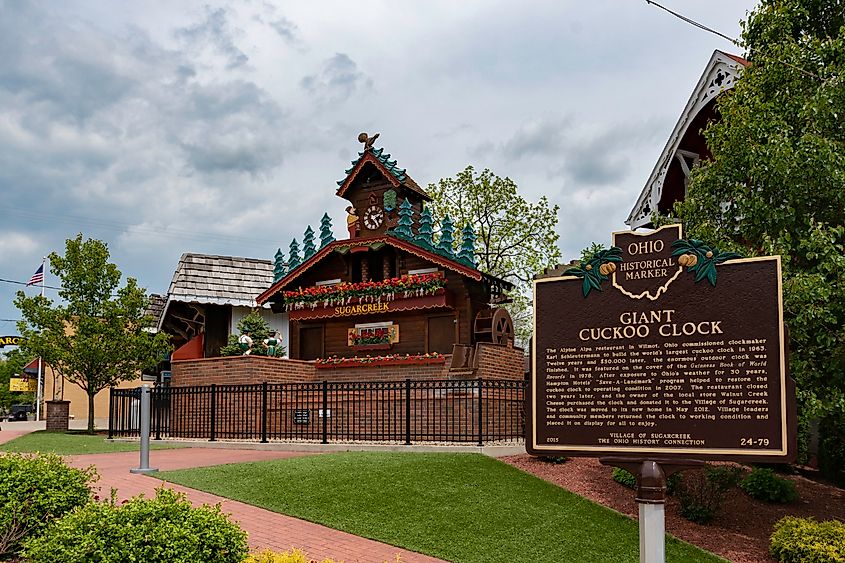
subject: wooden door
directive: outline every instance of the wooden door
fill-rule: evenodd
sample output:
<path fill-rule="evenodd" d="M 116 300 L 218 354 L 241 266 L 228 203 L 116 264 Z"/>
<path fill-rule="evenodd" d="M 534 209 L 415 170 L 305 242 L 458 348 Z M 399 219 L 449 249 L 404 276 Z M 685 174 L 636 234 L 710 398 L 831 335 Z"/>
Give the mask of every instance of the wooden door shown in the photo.
<path fill-rule="evenodd" d="M 324 353 L 323 330 L 323 326 L 306 326 L 299 329 L 299 359 L 306 360 L 313 360 L 322 357 Z"/>
<path fill-rule="evenodd" d="M 450 354 L 456 339 L 456 324 L 454 315 L 445 316 L 429 317 L 427 327 L 427 353 L 438 352 L 442 354 Z"/>

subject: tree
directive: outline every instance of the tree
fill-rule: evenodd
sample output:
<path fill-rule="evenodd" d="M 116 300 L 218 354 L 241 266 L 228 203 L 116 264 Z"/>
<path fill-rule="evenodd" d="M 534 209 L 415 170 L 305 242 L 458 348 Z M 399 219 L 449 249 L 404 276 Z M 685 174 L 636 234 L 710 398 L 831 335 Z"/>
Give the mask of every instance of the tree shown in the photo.
<path fill-rule="evenodd" d="M 220 356 L 235 356 L 249 354 L 248 355 L 286 357 L 286 348 L 281 343 L 280 336 L 277 343 L 272 343 L 272 351 L 269 345 L 265 345 L 264 341 L 273 337 L 270 326 L 258 310 L 253 310 L 239 321 L 237 328 L 241 335 L 230 335 L 227 344 L 220 349 Z M 242 344 L 240 339 L 245 335 L 250 338 Z"/>
<path fill-rule="evenodd" d="M 674 209 L 689 235 L 747 255 L 781 254 L 783 258 L 784 316 L 790 331 L 790 369 L 797 383 L 801 421 L 821 415 L 823 428 L 833 433 L 822 437 L 822 445 L 841 454 L 831 475 L 845 482 L 845 242 L 845 129 L 842 125 L 845 114 L 845 14 L 842 3 L 817 0 L 765 0 L 745 21 L 743 39 L 750 64 L 734 88 L 718 98 L 721 120 L 710 124 L 704 133 L 713 158 L 693 171 L 686 199 Z"/>
<path fill-rule="evenodd" d="M 65 379 L 81 387 L 88 394 L 88 433 L 94 433 L 94 397 L 99 391 L 123 381 L 136 378 L 141 370 L 154 367 L 170 349 L 167 334 L 150 332 L 155 320 L 145 314 L 148 302 L 145 290 L 137 286 L 135 278 L 127 278 L 125 285 L 119 288 L 121 275 L 116 265 L 108 262 L 109 252 L 105 243 L 94 239 L 84 240 L 80 233 L 76 238 L 67 240 L 65 256 L 50 253 L 50 269 L 61 281 L 60 297 L 65 303 L 59 304 L 43 296 L 28 297 L 22 292 L 16 293 L 15 304 L 23 316 L 17 326 L 23 339 L 20 350 L 28 356 L 43 358 L 44 362 Z"/>
<path fill-rule="evenodd" d="M 501 278 L 515 284 L 515 290 L 509 294 L 513 301 L 508 307 L 515 324 L 517 340 L 524 345 L 531 335 L 531 279 L 546 267 L 556 264 L 561 259 L 557 242 L 559 237 L 556 232 L 558 205 L 551 206 L 545 195 L 535 204 L 518 195 L 517 186 L 511 179 L 497 176 L 487 169 L 477 174 L 473 167 L 469 166 L 452 178 L 446 178 L 428 186 L 428 193 L 432 196 L 431 209 L 437 218 L 449 216 L 457 226 L 471 225 L 477 237 L 474 247 L 474 258 L 479 270 Z"/>

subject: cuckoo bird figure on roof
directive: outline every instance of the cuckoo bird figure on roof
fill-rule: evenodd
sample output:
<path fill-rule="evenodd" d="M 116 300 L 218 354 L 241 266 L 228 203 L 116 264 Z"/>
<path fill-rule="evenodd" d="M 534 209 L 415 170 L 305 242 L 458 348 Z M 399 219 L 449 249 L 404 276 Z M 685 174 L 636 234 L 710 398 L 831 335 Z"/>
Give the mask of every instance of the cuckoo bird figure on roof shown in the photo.
<path fill-rule="evenodd" d="M 366 132 L 361 132 L 358 137 L 358 141 L 364 144 L 364 152 L 373 148 L 373 145 L 377 138 L 379 137 L 380 133 L 376 133 L 370 138 Z"/>

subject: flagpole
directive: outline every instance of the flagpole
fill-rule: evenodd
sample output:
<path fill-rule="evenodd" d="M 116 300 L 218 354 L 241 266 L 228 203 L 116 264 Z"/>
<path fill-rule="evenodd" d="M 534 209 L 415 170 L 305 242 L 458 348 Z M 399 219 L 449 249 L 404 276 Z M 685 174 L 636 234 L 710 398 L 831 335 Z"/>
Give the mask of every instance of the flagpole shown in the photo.
<path fill-rule="evenodd" d="M 41 421 L 41 405 L 43 397 L 42 372 L 42 359 L 39 355 L 38 360 L 37 391 L 36 406 L 36 421 Z M 46 270 L 45 266 L 46 262 L 46 257 L 42 257 L 42 267 L 41 290 L 41 296 L 43 299 L 45 292 L 45 284 Z"/>

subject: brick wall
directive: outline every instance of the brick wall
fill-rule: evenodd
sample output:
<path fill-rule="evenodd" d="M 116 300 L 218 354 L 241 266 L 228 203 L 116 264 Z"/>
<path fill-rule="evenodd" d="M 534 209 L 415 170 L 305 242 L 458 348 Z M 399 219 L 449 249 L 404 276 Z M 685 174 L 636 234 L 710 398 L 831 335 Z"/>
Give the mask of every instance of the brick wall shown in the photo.
<path fill-rule="evenodd" d="M 46 431 L 67 431 L 69 423 L 69 413 L 70 401 L 55 400 L 46 402 Z"/>
<path fill-rule="evenodd" d="M 488 343 L 477 343 L 473 361 L 476 372 L 476 377 L 482 377 L 486 379 L 496 379 L 519 380 L 524 379 L 524 370 L 525 363 L 523 350 L 519 348 Z"/>
<path fill-rule="evenodd" d="M 265 382 L 272 383 L 297 383 L 317 380 L 313 362 L 250 355 L 246 356 L 218 357 L 178 361 L 172 362 L 172 374 L 171 385 L 177 387 L 215 384 L 252 384 Z"/>
<path fill-rule="evenodd" d="M 322 435 L 322 381 L 330 381 L 328 433 L 334 440 L 404 440 L 409 406 L 404 380 L 440 382 L 412 384 L 410 408 L 412 441 L 447 439 L 454 441 L 474 441 L 478 435 L 478 407 L 481 405 L 485 440 L 519 437 L 524 421 L 522 395 L 510 381 L 524 380 L 524 355 L 518 348 L 479 343 L 474 350 L 472 366 L 449 371 L 451 356 L 445 356 L 444 363 L 318 368 L 308 361 L 250 356 L 222 357 L 172 362 L 172 377 L 167 410 L 166 433 L 172 437 L 209 438 L 211 431 L 211 385 L 215 384 L 214 433 L 217 439 L 256 439 L 260 435 L 263 415 L 261 383 L 268 382 L 266 421 L 268 439 L 320 439 Z M 473 380 L 481 377 L 487 382 L 480 400 L 475 380 L 464 383 L 455 380 Z M 356 382 L 378 382 L 366 392 Z"/>
<path fill-rule="evenodd" d="M 467 379 L 474 378 L 520 380 L 524 378 L 524 354 L 522 349 L 478 342 L 475 349 L 473 368 L 449 372 L 450 356 L 445 356 L 444 363 L 378 366 L 335 367 L 318 369 L 309 361 L 251 356 L 219 357 L 177 361 L 172 362 L 172 376 L 171 385 L 177 387 L 218 384 L 295 383 L 301 383 L 317 381 L 398 381 L 408 379 Z"/>
<path fill-rule="evenodd" d="M 479 421 L 482 426 L 481 436 L 484 441 L 520 438 L 524 427 L 522 383 L 491 380 L 484 383 L 480 396 L 477 381 L 459 381 L 412 382 L 409 387 L 405 382 L 331 383 L 326 388 L 326 405 L 329 413 L 326 430 L 327 439 L 334 441 L 378 440 L 405 442 L 409 428 L 411 441 L 446 441 L 471 442 L 479 440 Z M 262 385 L 241 386 L 219 385 L 194 388 L 170 388 L 166 400 L 166 420 L 162 420 L 161 432 L 164 437 L 210 439 L 212 435 L 216 439 L 259 440 L 265 423 L 268 440 L 321 440 L 323 435 L 323 382 L 300 384 L 267 384 L 265 412 Z M 153 416 L 153 434 L 157 433 L 159 419 Z"/>

